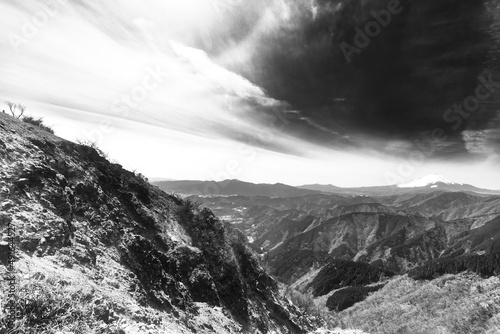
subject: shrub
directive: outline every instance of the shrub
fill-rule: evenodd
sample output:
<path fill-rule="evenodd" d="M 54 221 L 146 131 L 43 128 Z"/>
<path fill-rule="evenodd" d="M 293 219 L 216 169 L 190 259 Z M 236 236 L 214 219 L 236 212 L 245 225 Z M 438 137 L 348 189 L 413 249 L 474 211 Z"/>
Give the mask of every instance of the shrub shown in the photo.
<path fill-rule="evenodd" d="M 96 315 L 95 304 L 92 302 L 94 298 L 94 292 L 92 288 L 74 287 L 59 281 L 54 276 L 49 278 L 33 279 L 22 282 L 17 294 L 16 304 L 16 308 L 18 316 L 14 323 L 9 333 L 16 334 L 46 334 L 60 332 L 69 332 L 77 334 L 82 334 L 94 332 L 98 329 L 100 319 Z M 0 314 L 0 323 L 5 322 L 4 320 Z"/>
<path fill-rule="evenodd" d="M 52 134 L 54 134 L 54 130 L 48 126 L 43 123 L 43 119 L 41 118 L 37 118 L 30 116 L 26 116 L 22 118 L 23 122 L 34 125 Z"/>
<path fill-rule="evenodd" d="M 108 160 L 108 154 L 101 150 L 98 146 L 96 142 L 88 140 L 77 140 L 77 144 L 78 144 L 87 148 L 90 149 L 94 150 L 100 157 L 105 159 Z"/>
<path fill-rule="evenodd" d="M 139 178 L 143 181 L 146 182 L 150 181 L 149 180 L 145 175 L 139 172 L 134 171 L 133 173 Z"/>
<path fill-rule="evenodd" d="M 315 304 L 313 299 L 311 295 L 305 294 L 300 292 L 300 291 L 287 287 L 284 291 L 285 296 L 295 305 L 305 312 L 311 313 L 315 308 Z"/>

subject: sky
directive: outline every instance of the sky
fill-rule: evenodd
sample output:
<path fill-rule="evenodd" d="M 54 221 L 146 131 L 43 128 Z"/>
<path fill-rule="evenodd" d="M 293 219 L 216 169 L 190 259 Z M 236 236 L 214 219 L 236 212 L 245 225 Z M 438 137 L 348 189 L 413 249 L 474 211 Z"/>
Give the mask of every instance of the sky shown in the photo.
<path fill-rule="evenodd" d="M 110 0 L 102 3 L 86 0 L 3 0 L 0 4 L 0 99 L 20 102 L 27 106 L 27 114 L 43 118 L 59 136 L 74 141 L 94 141 L 116 162 L 151 177 L 199 180 L 239 179 L 259 183 L 284 183 L 295 185 L 318 183 L 342 186 L 368 186 L 401 183 L 436 172 L 452 180 L 492 189 L 500 189 L 500 101 L 498 44 L 500 40 L 500 6 L 497 0 L 469 1 L 462 0 L 422 1 L 371 0 L 359 1 L 337 0 L 148 0 Z"/>

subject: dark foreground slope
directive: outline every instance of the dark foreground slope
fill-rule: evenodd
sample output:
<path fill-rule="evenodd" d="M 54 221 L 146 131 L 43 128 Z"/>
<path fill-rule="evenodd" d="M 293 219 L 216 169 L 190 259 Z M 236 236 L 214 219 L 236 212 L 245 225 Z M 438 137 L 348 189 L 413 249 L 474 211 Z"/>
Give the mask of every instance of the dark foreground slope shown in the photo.
<path fill-rule="evenodd" d="M 208 209 L 201 209 L 187 201 L 168 195 L 117 164 L 110 163 L 93 148 L 66 141 L 0 113 L 0 231 L 2 252 L 0 274 L 7 278 L 7 228 L 15 226 L 17 303 L 19 315 L 14 326 L 22 333 L 53 333 L 57 332 L 96 333 L 176 333 L 190 332 L 205 333 L 261 332 L 302 333 L 310 326 L 305 319 L 300 318 L 294 307 L 280 297 L 275 281 L 264 272 L 245 244 L 245 238 L 238 232 L 225 225 Z M 2 280 L 2 300 L 7 300 L 6 280 Z M 7 325 L 5 314 L 1 314 L 0 330 Z"/>

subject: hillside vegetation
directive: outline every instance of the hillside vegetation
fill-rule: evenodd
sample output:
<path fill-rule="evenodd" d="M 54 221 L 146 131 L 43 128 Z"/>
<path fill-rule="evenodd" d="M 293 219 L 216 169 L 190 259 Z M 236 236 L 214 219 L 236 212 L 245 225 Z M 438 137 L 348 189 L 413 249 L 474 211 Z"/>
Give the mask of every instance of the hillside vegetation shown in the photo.
<path fill-rule="evenodd" d="M 384 285 L 377 285 L 375 286 L 356 286 L 348 287 L 339 290 L 334 293 L 327 299 L 326 306 L 329 310 L 334 311 L 341 311 L 346 309 L 363 300 L 372 292 L 379 291 Z"/>
<path fill-rule="evenodd" d="M 500 274 L 500 253 L 493 253 L 495 254 L 481 255 L 469 255 L 457 257 L 440 258 L 413 269 L 408 272 L 409 277 L 420 280 L 429 280 L 447 274 L 457 274 L 467 271 L 476 273 L 482 277 L 487 278 Z"/>
<path fill-rule="evenodd" d="M 473 273 L 463 273 L 455 275 L 449 274 L 430 281 L 416 281 L 406 276 L 399 277 L 393 280 L 380 290 L 372 294 L 365 300 L 344 311 L 339 314 L 345 327 L 362 329 L 371 334 L 464 334 L 494 334 L 500 332 L 500 280 L 497 276 L 484 279 Z"/>
<path fill-rule="evenodd" d="M 374 267 L 366 263 L 334 259 L 329 262 L 316 276 L 309 286 L 312 290 L 313 296 L 317 297 L 327 294 L 333 290 L 350 286 L 364 286 L 369 284 L 378 282 L 384 278 L 394 276 L 393 272 L 383 270 Z"/>

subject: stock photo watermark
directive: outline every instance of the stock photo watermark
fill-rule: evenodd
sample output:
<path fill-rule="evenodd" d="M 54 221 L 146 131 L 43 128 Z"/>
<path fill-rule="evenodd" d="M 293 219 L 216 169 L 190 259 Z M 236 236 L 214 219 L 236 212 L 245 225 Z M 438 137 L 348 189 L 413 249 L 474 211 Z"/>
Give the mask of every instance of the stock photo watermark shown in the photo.
<path fill-rule="evenodd" d="M 253 146 L 240 144 L 237 151 L 238 158 L 232 159 L 225 164 L 224 168 L 216 172 L 210 172 L 209 175 L 214 181 L 207 183 L 201 193 L 197 188 L 196 192 L 206 195 L 219 195 L 221 191 L 227 187 L 228 183 L 218 183 L 216 182 L 237 178 L 243 171 L 243 163 L 250 164 L 258 158 L 258 150 Z M 290 122 L 288 118 L 289 111 L 287 105 L 280 108 L 271 108 L 271 119 L 269 124 L 270 128 L 266 131 L 262 130 L 257 133 L 253 144 L 257 144 L 259 142 L 270 142 L 274 141 L 277 132 L 283 131 Z"/>
<path fill-rule="evenodd" d="M 12 46 L 16 52 L 19 52 L 20 47 L 27 44 L 38 36 L 40 31 L 47 26 L 52 19 L 57 16 L 63 6 L 67 5 L 68 0 L 50 0 L 40 4 L 41 9 L 29 17 L 24 17 L 24 22 L 20 27 L 19 32 L 16 33 L 12 32 L 7 36 Z"/>
<path fill-rule="evenodd" d="M 441 147 L 449 138 L 445 129 L 439 127 L 427 132 L 428 137 L 423 140 L 417 139 L 412 142 L 417 148 L 411 151 L 407 158 L 399 162 L 396 172 L 387 172 L 385 176 L 387 181 L 392 184 L 403 182 L 414 173 L 417 167 L 424 164 L 427 159 Z M 469 118 L 480 109 L 481 103 L 491 98 L 496 89 L 493 80 L 493 74 L 488 71 L 484 71 L 478 78 L 479 82 L 473 94 L 469 95 L 460 103 L 456 103 L 450 108 L 444 111 L 442 118 L 445 123 L 450 124 L 451 130 L 456 131 L 462 126 L 463 122 Z"/>
<path fill-rule="evenodd" d="M 457 131 L 462 124 L 464 119 L 467 119 L 480 108 L 480 103 L 487 100 L 491 97 L 495 90 L 492 73 L 483 73 L 479 78 L 480 84 L 476 87 L 474 96 L 473 94 L 464 99 L 462 103 L 458 104 L 454 104 L 453 108 L 446 110 L 443 116 L 443 120 L 448 123 L 453 123 L 452 128 Z"/>
<path fill-rule="evenodd" d="M 7 289 L 6 293 L 7 297 L 3 303 L 5 303 L 4 308 L 7 314 L 6 321 L 7 329 L 12 329 L 17 316 L 17 310 L 16 306 L 17 298 L 17 285 L 15 269 L 15 255 L 16 249 L 15 240 L 16 230 L 13 222 L 11 218 L 0 218 L 3 219 L 7 219 L 7 242 L 2 248 L 7 248 L 7 266 L 6 264 L 7 271 L 4 278 L 7 283 Z"/>
<path fill-rule="evenodd" d="M 368 47 L 373 39 L 380 35 L 380 34 L 384 28 L 388 27 L 392 20 L 394 15 L 400 14 L 404 9 L 399 0 L 390 0 L 387 5 L 387 9 L 384 9 L 377 12 L 373 10 L 369 13 L 374 19 L 365 24 L 364 29 L 356 26 L 354 29 L 356 33 L 353 40 L 353 45 L 343 41 L 340 45 L 340 48 L 348 64 L 352 63 L 352 59 L 356 54 L 360 54 L 362 50 Z"/>
<path fill-rule="evenodd" d="M 137 111 L 141 104 L 146 101 L 152 91 L 158 89 L 163 82 L 165 78 L 169 76 L 169 72 L 163 70 L 159 64 L 154 65 L 156 66 L 148 66 L 145 70 L 146 74 L 142 79 L 140 83 L 135 86 L 126 94 L 122 94 L 119 98 L 115 100 L 111 108 L 113 112 L 113 116 L 126 118 L 131 112 Z M 111 134 L 115 128 L 112 122 L 107 120 L 102 120 L 97 128 L 90 131 L 82 131 L 85 139 L 96 144 L 98 144 L 103 141 L 105 135 Z"/>

